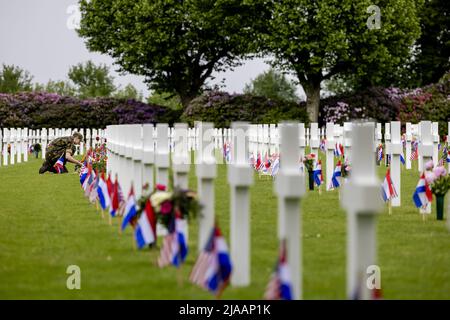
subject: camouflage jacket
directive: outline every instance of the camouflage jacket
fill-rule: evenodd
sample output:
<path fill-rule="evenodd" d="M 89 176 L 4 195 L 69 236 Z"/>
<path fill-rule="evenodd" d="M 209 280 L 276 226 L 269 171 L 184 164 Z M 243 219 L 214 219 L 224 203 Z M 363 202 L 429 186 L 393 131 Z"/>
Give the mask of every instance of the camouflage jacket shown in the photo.
<path fill-rule="evenodd" d="M 64 156 L 67 152 L 74 156 L 74 154 L 76 150 L 76 148 L 72 137 L 60 137 L 50 142 L 46 149 L 46 159 L 50 161 L 57 161 L 59 157 L 64 154 Z"/>

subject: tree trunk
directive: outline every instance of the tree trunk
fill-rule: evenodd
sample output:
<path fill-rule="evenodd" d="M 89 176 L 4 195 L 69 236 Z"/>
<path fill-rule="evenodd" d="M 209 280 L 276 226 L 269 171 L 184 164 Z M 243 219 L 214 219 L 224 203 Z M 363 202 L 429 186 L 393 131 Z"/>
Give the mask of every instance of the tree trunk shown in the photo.
<path fill-rule="evenodd" d="M 186 95 L 180 95 L 180 99 L 183 109 L 186 109 L 190 103 L 195 97 L 196 96 Z"/>
<path fill-rule="evenodd" d="M 320 81 L 316 81 L 314 82 L 310 82 L 306 85 L 304 87 L 307 98 L 306 105 L 309 118 L 311 122 L 318 122 L 319 109 L 320 99 Z"/>

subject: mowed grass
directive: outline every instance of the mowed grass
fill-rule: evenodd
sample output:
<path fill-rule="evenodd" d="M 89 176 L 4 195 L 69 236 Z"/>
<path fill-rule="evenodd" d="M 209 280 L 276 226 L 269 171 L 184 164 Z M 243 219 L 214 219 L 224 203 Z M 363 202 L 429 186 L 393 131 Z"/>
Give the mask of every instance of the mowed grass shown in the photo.
<path fill-rule="evenodd" d="M 113 220 L 113 226 L 85 199 L 75 173 L 63 175 L 37 174 L 41 161 L 34 159 L 28 162 L 0 168 L 0 299 L 214 299 L 211 294 L 189 283 L 188 277 L 197 256 L 197 220 L 190 221 L 189 240 L 189 257 L 179 272 L 174 267 L 159 269 L 156 265 L 158 250 L 134 250 L 131 228 L 119 236 L 118 220 Z M 424 222 L 410 199 L 418 179 L 417 165 L 413 163 L 413 171 L 402 170 L 402 208 L 393 208 L 393 215 L 388 215 L 387 209 L 379 216 L 377 228 L 378 261 L 381 271 L 383 296 L 387 299 L 450 299 L 450 235 L 444 221 L 436 221 L 434 204 L 433 214 Z M 346 214 L 340 207 L 338 191 L 318 193 L 309 191 L 301 203 L 303 255 L 303 290 L 305 299 L 345 299 L 346 255 Z M 277 257 L 277 198 L 274 193 L 274 185 L 272 179 L 260 179 L 255 175 L 255 184 L 251 188 L 251 286 L 244 288 L 226 288 L 223 299 L 261 299 Z M 216 213 L 220 227 L 227 238 L 229 234 L 229 190 L 225 165 L 219 165 L 215 187 Z M 81 269 L 81 290 L 67 290 L 66 285 L 68 265 L 78 265 Z M 196 189 L 195 169 L 191 167 L 190 188 Z M 379 169 L 380 180 L 386 171 L 382 165 Z M 180 277 L 185 280 L 179 284 Z"/>

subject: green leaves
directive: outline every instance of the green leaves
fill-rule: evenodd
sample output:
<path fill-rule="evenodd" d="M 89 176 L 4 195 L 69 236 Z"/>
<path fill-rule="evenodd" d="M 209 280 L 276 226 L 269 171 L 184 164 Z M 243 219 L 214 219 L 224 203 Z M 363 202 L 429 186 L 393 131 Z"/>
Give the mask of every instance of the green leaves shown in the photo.
<path fill-rule="evenodd" d="M 260 4 L 237 0 L 222 0 L 218 1 L 190 0 L 179 1 L 173 0 L 93 0 L 81 2 L 82 19 L 79 34 L 86 39 L 89 49 L 111 55 L 123 71 L 144 76 L 151 89 L 163 92 L 175 92 L 179 95 L 184 106 L 193 98 L 201 92 L 205 82 L 214 71 L 219 71 L 239 65 L 239 58 L 251 52 L 255 47 L 255 28 L 264 12 Z"/>

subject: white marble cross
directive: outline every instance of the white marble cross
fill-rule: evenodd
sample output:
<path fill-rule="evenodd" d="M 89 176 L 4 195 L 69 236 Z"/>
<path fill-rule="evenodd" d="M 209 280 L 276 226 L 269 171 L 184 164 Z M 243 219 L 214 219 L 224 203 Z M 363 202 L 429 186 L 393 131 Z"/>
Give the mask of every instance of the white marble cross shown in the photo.
<path fill-rule="evenodd" d="M 293 148 L 292 146 L 299 145 L 299 128 L 298 123 L 288 122 L 279 124 L 280 136 L 280 169 L 275 181 L 275 189 L 278 196 L 278 235 L 280 241 L 286 240 L 287 250 L 287 258 L 292 280 L 293 294 L 293 299 L 302 299 L 302 259 L 300 199 L 305 193 L 305 180 L 298 170 L 299 148 Z"/>
<path fill-rule="evenodd" d="M 437 122 L 432 122 L 432 128 L 433 148 L 433 160 L 434 166 L 437 166 L 439 162 L 439 144 L 440 140 L 439 133 L 439 123 Z"/>
<path fill-rule="evenodd" d="M 385 162 L 386 166 L 388 163 L 388 154 L 389 156 L 391 155 L 390 146 L 391 136 L 390 123 L 385 123 L 385 132 L 384 136 L 386 153 Z"/>
<path fill-rule="evenodd" d="M 185 123 L 176 123 L 174 126 L 174 150 L 172 158 L 173 166 L 174 186 L 184 189 L 188 189 L 188 175 L 190 167 L 190 153 L 188 149 L 188 125 Z M 222 135 L 222 130 L 220 130 L 219 134 Z M 219 140 L 220 143 L 223 140 Z"/>
<path fill-rule="evenodd" d="M 334 137 L 334 124 L 330 122 L 331 123 L 327 123 L 326 128 L 326 161 L 326 184 L 327 182 L 326 189 L 327 191 L 331 189 L 331 184 L 334 168 L 334 152 L 336 140 L 335 142 Z"/>
<path fill-rule="evenodd" d="M 375 140 L 374 134 L 375 128 L 374 123 L 354 123 L 352 129 L 352 153 L 351 157 L 352 169 L 348 182 L 343 186 L 341 202 L 342 206 L 347 212 L 347 295 L 349 299 L 373 299 L 373 291 L 367 286 L 368 268 L 377 264 L 376 235 L 376 216 L 381 210 L 383 205 L 380 194 L 380 182 L 377 177 L 375 165 L 375 160 L 373 156 L 373 144 Z"/>
<path fill-rule="evenodd" d="M 391 121 L 391 141 L 390 145 L 391 157 L 391 163 L 390 165 L 391 169 L 390 173 L 393 184 L 397 192 L 397 197 L 394 197 L 391 201 L 392 207 L 397 207 L 401 206 L 401 166 L 400 155 L 403 154 L 403 146 L 401 140 L 401 123 L 398 121 Z"/>
<path fill-rule="evenodd" d="M 154 124 L 143 124 L 143 146 L 144 150 L 143 157 L 143 162 L 144 166 L 143 173 L 143 184 L 148 183 L 150 192 L 154 189 L 154 164 L 155 160 L 154 145 Z"/>
<path fill-rule="evenodd" d="M 168 123 L 159 123 L 156 125 L 157 137 L 157 145 L 155 157 L 156 172 L 157 172 L 156 178 L 157 184 L 165 185 L 168 190 L 169 186 L 169 177 L 170 157 L 169 150 L 168 127 Z"/>
<path fill-rule="evenodd" d="M 6 166 L 7 166 L 9 162 L 8 159 L 9 154 L 8 153 L 8 145 L 10 142 L 10 130 L 6 128 L 4 128 L 3 143 L 3 165 Z"/>
<path fill-rule="evenodd" d="M 248 286 L 250 283 L 250 223 L 250 203 L 249 186 L 253 184 L 253 170 L 248 164 L 249 137 L 248 136 L 249 124 L 245 122 L 232 122 L 232 128 L 233 134 L 231 144 L 232 149 L 231 153 L 232 157 L 230 166 L 228 168 L 228 181 L 230 185 L 231 195 L 230 220 L 231 256 L 233 263 L 233 271 L 231 281 L 232 285 L 237 286 Z"/>
<path fill-rule="evenodd" d="M 350 122 L 345 122 L 343 128 L 343 138 L 344 154 L 346 159 L 350 159 L 351 155 L 351 145 L 352 147 L 351 139 L 352 123 Z"/>
<path fill-rule="evenodd" d="M 136 199 L 140 198 L 142 194 L 142 189 L 143 183 L 142 179 L 143 173 L 143 146 L 142 129 L 142 125 L 138 124 L 135 124 L 130 126 L 132 143 L 133 175 L 133 183 Z"/>
<path fill-rule="evenodd" d="M 318 159 L 318 150 L 320 142 L 319 131 L 318 127 L 318 123 L 311 123 L 310 132 L 310 141 L 311 153 L 315 154 L 315 158 Z"/>
<path fill-rule="evenodd" d="M 406 124 L 406 143 L 405 162 L 405 168 L 408 170 L 412 169 L 411 168 L 411 158 L 410 160 L 411 155 L 411 151 L 412 133 L 412 129 L 411 124 L 412 123 L 408 122 Z"/>
<path fill-rule="evenodd" d="M 196 173 L 198 181 L 198 192 L 201 204 L 202 204 L 202 212 L 199 218 L 199 238 L 198 247 L 199 253 L 204 248 L 214 224 L 215 216 L 214 204 L 215 204 L 214 180 L 217 175 L 216 161 L 214 151 L 213 131 L 214 127 L 212 123 L 206 122 L 195 122 L 195 125 L 198 131 L 199 148 L 197 152 L 196 161 Z"/>

